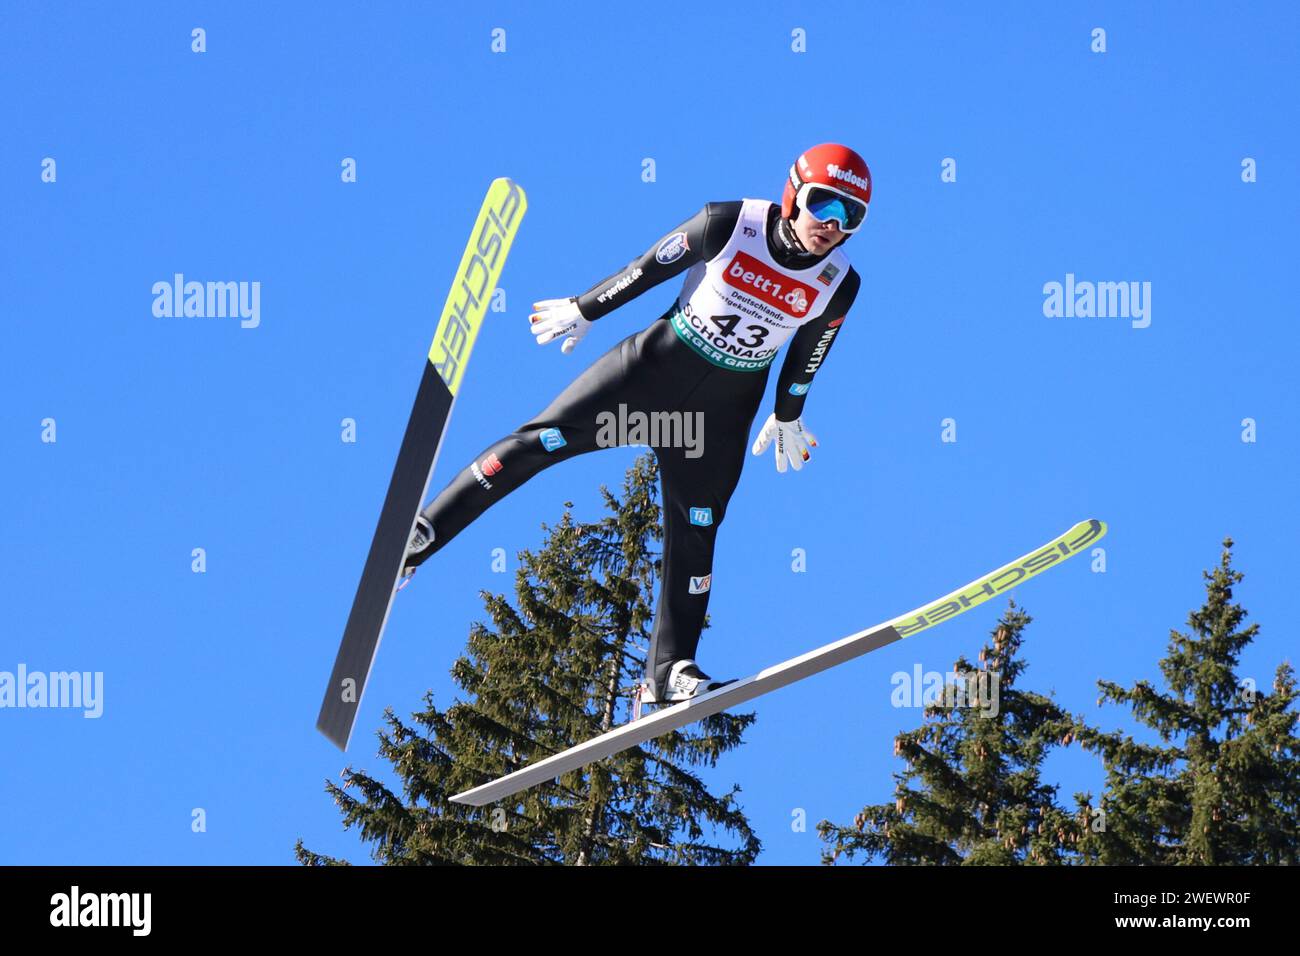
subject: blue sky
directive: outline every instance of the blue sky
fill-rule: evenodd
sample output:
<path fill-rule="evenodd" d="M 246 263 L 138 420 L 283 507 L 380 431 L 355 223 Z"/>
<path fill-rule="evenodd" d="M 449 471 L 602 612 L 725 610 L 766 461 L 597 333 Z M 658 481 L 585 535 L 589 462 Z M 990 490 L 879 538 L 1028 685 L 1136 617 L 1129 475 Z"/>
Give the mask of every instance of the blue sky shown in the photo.
<path fill-rule="evenodd" d="M 92 721 L 71 710 L 0 710 L 0 863 L 288 863 L 296 837 L 317 851 L 366 860 L 321 787 L 348 762 L 378 772 L 371 736 L 385 704 L 409 714 L 429 687 L 444 708 L 456 693 L 447 671 L 482 610 L 478 590 L 509 590 L 513 576 L 492 573 L 491 550 L 532 547 L 568 498 L 594 517 L 599 483 L 619 484 L 635 450 L 608 450 L 545 472 L 472 525 L 397 602 L 346 759 L 313 729 L 315 717 L 440 306 L 482 195 L 492 177 L 510 175 L 529 192 L 530 208 L 502 280 L 510 308 L 488 316 L 442 454 L 436 489 L 485 445 L 531 416 L 606 348 L 661 314 L 679 283 L 655 289 L 600 322 L 572 355 L 537 347 L 525 324 L 532 300 L 581 293 L 710 200 L 778 196 L 787 167 L 805 146 L 843 140 L 865 154 L 876 180 L 870 221 L 846 247 L 864 286 L 804 410 L 821 443 L 803 472 L 777 475 L 768 457 L 750 459 L 721 534 L 701 663 L 715 676 L 743 675 L 919 606 L 1093 515 L 1109 522 L 1104 575 L 1081 558 L 1026 585 L 1028 683 L 1107 726 L 1130 725 L 1122 711 L 1095 708 L 1095 680 L 1155 678 L 1170 627 L 1181 627 L 1227 534 L 1248 577 L 1237 593 L 1264 630 L 1241 667 L 1263 685 L 1294 646 L 1297 436 L 1295 294 L 1297 9 L 1293 5 L 1007 4 L 993 14 L 954 4 L 566 4 L 564 19 L 533 5 L 341 4 L 9 4 L 0 13 L 0 284 L 4 300 L 0 417 L 4 496 L 0 669 L 103 671 L 104 715 Z M 892 794 L 892 736 L 922 719 L 889 703 L 894 671 L 946 670 L 959 654 L 974 655 L 1003 606 L 992 605 L 760 701 L 747 744 L 704 775 L 718 793 L 737 783 L 768 863 L 817 863 L 816 820 L 843 820 Z M 261 320 L 154 318 L 151 287 L 179 272 L 199 280 L 261 282 Z M 1043 286 L 1070 273 L 1082 280 L 1151 282 L 1151 322 L 1043 316 Z M 1064 796 L 1100 784 L 1099 764 L 1076 749 L 1051 759 Z M 357 159 L 358 182 L 340 183 L 342 158 Z M 806 549 L 808 573 L 790 573 L 791 549 Z M 1106 28 L 1107 53 L 1089 52 L 1092 28 Z M 358 443 L 339 441 L 345 417 L 358 421 Z M 192 28 L 206 29 L 207 53 L 190 52 Z M 807 30 L 808 53 L 790 52 L 794 28 Z M 191 573 L 194 547 L 206 549 L 207 573 Z M 506 53 L 489 50 L 494 27 L 506 29 Z M 940 441 L 943 419 L 956 420 L 957 442 Z M 192 809 L 206 811 L 207 832 L 191 832 Z M 939 178 L 946 157 L 957 160 L 957 182 Z M 1257 162 L 1258 182 L 1242 182 L 1244 158 Z M 45 418 L 56 420 L 57 443 L 41 441 Z M 57 161 L 57 182 L 41 181 L 45 158 Z M 1241 441 L 1244 418 L 1257 422 L 1257 441 Z"/>

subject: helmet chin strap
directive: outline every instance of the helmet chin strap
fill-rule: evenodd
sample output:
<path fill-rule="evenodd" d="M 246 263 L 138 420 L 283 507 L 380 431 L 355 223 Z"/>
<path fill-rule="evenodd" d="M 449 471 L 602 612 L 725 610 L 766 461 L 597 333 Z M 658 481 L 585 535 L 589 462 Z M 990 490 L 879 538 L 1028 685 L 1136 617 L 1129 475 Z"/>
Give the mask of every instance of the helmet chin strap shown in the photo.
<path fill-rule="evenodd" d="M 793 226 L 792 219 L 778 218 L 776 229 L 777 236 L 787 251 L 794 255 L 805 256 L 814 256 L 801 242 Z"/>
<path fill-rule="evenodd" d="M 820 254 L 809 251 L 799 238 L 792 219 L 778 217 L 775 230 L 777 237 L 781 242 L 787 252 L 791 255 L 808 258 L 817 258 Z M 846 235 L 840 238 L 833 248 L 843 244 Z"/>

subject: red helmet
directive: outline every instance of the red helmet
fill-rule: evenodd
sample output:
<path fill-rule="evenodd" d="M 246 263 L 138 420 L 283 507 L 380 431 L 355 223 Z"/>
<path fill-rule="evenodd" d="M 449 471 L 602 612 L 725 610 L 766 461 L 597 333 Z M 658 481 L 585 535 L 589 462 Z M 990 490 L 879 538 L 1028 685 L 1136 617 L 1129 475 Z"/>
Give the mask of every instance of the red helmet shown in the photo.
<path fill-rule="evenodd" d="M 871 197 L 872 187 L 870 170 L 865 161 L 857 152 L 841 144 L 825 143 L 813 147 L 802 153 L 790 168 L 789 177 L 783 192 L 781 211 L 784 218 L 794 218 L 797 209 L 801 209 L 810 189 L 815 186 L 843 196 L 852 203 L 860 203 L 863 220 Z M 856 224 L 843 231 L 852 232 L 862 223 L 860 219 Z"/>

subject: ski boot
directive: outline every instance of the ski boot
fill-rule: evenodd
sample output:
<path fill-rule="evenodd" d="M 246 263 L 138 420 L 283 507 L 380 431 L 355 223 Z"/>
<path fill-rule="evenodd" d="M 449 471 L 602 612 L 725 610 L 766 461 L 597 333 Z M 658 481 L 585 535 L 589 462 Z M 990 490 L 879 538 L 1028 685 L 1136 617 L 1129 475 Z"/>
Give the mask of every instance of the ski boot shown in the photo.
<path fill-rule="evenodd" d="M 734 679 L 720 681 L 714 680 L 704 673 L 692 659 L 681 659 L 671 665 L 662 696 L 656 696 L 650 682 L 642 682 L 636 689 L 633 705 L 633 721 L 640 718 L 642 705 L 664 705 L 692 699 L 734 682 Z"/>
<path fill-rule="evenodd" d="M 409 582 L 415 573 L 417 566 L 427 558 L 427 551 L 434 541 L 435 535 L 431 523 L 420 513 L 415 520 L 415 525 L 404 559 L 402 571 L 397 590 L 403 589 Z"/>

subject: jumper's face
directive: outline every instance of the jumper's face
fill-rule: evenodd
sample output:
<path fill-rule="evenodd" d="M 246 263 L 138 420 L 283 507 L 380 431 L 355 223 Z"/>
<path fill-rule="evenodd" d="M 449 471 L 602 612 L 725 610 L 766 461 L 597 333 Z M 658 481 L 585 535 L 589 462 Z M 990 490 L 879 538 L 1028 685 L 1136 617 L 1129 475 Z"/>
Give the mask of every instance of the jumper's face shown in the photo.
<path fill-rule="evenodd" d="M 804 210 L 794 219 L 792 224 L 796 235 L 805 248 L 811 253 L 819 255 L 828 251 L 838 243 L 844 236 L 839 227 L 839 222 L 833 219 L 823 222 L 819 221 Z"/>

